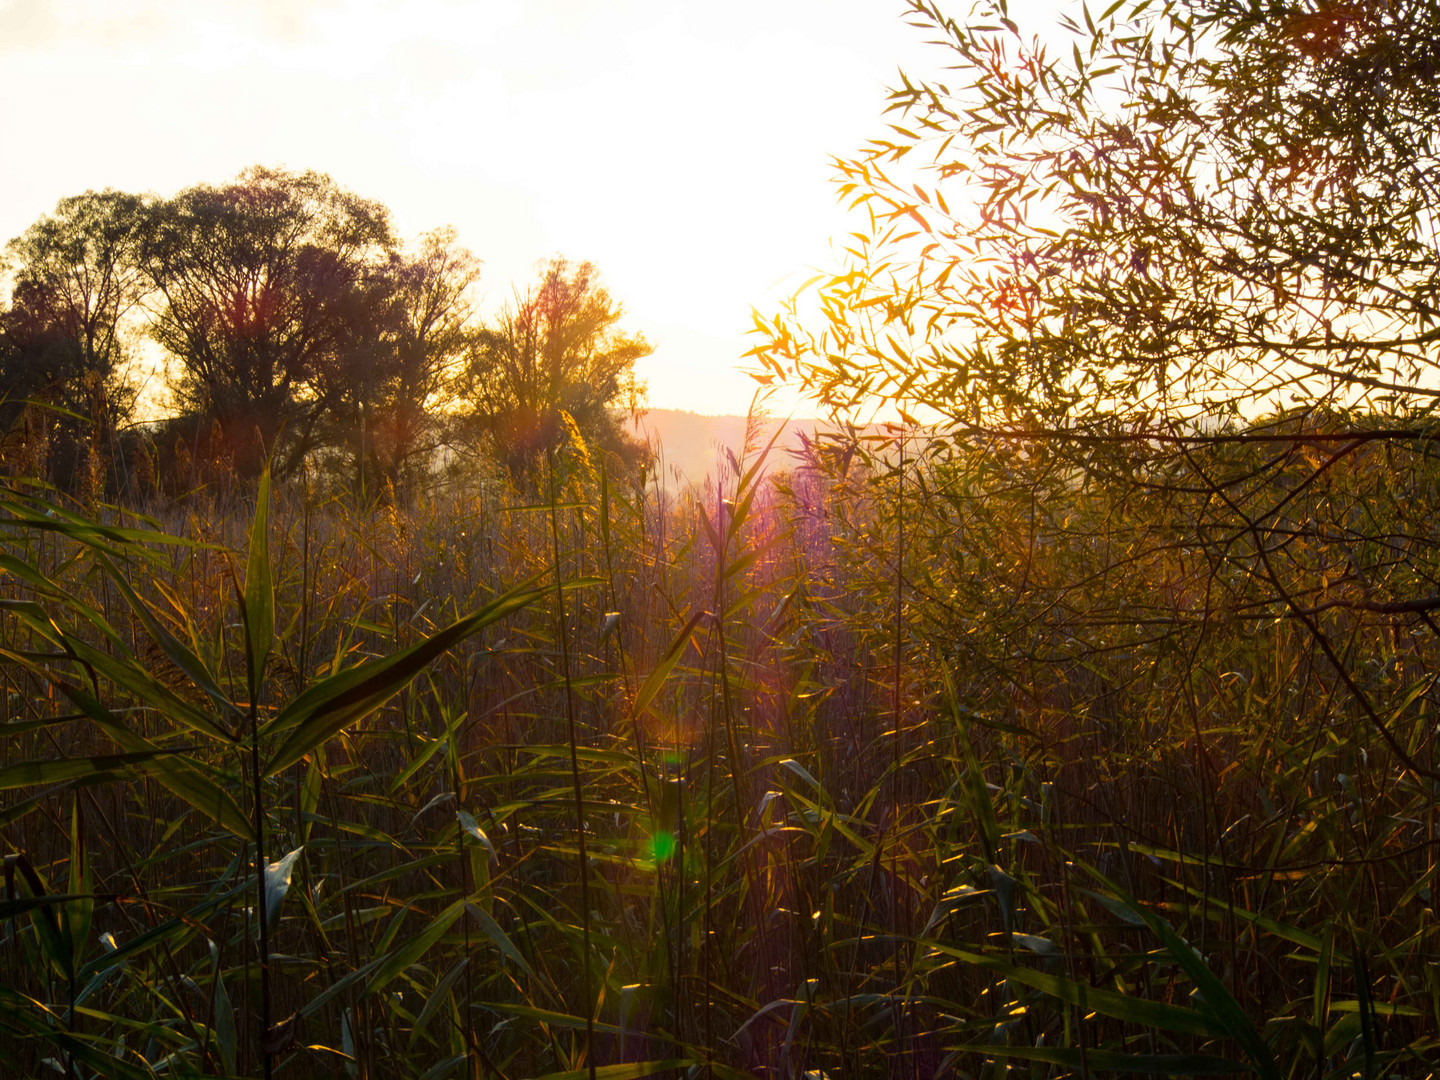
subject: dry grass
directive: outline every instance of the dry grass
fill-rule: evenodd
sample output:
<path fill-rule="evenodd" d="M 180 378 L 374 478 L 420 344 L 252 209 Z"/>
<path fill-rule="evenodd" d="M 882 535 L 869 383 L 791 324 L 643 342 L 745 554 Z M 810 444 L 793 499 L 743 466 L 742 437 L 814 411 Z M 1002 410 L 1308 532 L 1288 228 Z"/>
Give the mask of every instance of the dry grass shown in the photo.
<path fill-rule="evenodd" d="M 577 459 L 538 506 L 504 490 L 462 491 L 380 510 L 278 489 L 268 520 L 244 500 L 163 510 L 155 520 L 100 510 L 107 532 L 16 491 L 5 502 L 3 838 L 8 856 L 0 1053 L 7 1075 L 604 1076 L 897 1077 L 1252 1072 L 1271 1077 L 1430 1076 L 1440 998 L 1434 918 L 1433 635 L 1423 620 L 1334 605 L 1304 623 L 1273 604 L 1347 557 L 1374 596 L 1416 593 L 1429 575 L 1432 501 L 1398 488 L 1423 482 L 1430 466 L 1360 459 L 1309 484 L 1257 532 L 1202 492 L 1174 535 L 1143 488 L 1075 485 L 1064 468 L 989 450 L 930 456 L 898 474 L 892 453 L 766 484 L 757 445 L 716 484 L 674 499 L 611 488 Z M 277 916 L 260 939 L 254 821 L 270 863 L 298 850 Z M 1247 482 L 1255 505 L 1288 496 L 1307 467 L 1298 457 Z M 1338 568 L 1311 605 L 1361 594 Z M 372 673 L 370 690 L 339 692 L 356 671 Z M 267 565 L 275 644 L 265 650 Z"/>

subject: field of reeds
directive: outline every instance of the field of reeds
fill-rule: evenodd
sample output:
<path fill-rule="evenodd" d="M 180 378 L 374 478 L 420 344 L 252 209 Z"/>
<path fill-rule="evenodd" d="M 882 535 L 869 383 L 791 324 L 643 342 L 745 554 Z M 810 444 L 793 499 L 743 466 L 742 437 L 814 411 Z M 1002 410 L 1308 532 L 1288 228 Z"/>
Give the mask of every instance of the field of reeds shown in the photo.
<path fill-rule="evenodd" d="M 1428 610 L 1386 610 L 1383 596 L 1424 594 L 1435 575 L 1439 478 L 1427 445 L 1355 454 L 1318 471 L 1302 445 L 1257 467 L 1238 451 L 1209 463 L 1216 488 L 1076 482 L 1063 461 L 991 447 L 932 447 L 896 442 L 813 456 L 806 469 L 768 454 L 758 438 L 687 493 L 614 485 L 579 452 L 553 461 L 538 495 L 474 483 L 378 507 L 324 494 L 298 476 L 246 493 L 137 508 L 74 505 L 21 481 L 0 499 L 0 827 L 6 861 L 0 960 L 0 1075 L 23 1077 L 771 1078 L 1128 1076 L 1425 1077 L 1440 1054 L 1440 945 L 1433 908 L 1437 636 Z"/>

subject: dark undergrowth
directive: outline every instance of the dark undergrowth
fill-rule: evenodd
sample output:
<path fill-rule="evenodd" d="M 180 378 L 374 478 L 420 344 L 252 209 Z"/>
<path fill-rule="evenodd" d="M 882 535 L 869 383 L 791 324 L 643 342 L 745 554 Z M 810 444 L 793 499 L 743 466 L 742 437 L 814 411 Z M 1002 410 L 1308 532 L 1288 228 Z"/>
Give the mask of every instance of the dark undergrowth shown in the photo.
<path fill-rule="evenodd" d="M 1214 462 L 1241 477 L 1235 500 L 1075 481 L 1059 464 L 985 448 L 823 455 L 783 477 L 757 440 L 708 487 L 679 496 L 611 487 L 578 450 L 553 463 L 541 496 L 478 487 L 379 508 L 309 498 L 298 480 L 252 496 L 148 509 L 75 508 L 23 483 L 7 490 L 0 522 L 0 778 L 6 885 L 0 967 L 0 1072 L 7 1076 L 702 1077 L 1055 1077 L 1106 1074 L 1423 1077 L 1437 1051 L 1440 975 L 1435 918 L 1435 629 L 1426 611 L 1393 612 L 1352 599 L 1423 591 L 1433 562 L 1433 501 L 1398 485 L 1433 483 L 1423 447 L 1407 471 L 1362 454 L 1297 490 L 1306 461 Z M 1287 506 L 1246 531 L 1245 505 Z M 1192 522 L 1165 535 L 1153 520 Z"/>

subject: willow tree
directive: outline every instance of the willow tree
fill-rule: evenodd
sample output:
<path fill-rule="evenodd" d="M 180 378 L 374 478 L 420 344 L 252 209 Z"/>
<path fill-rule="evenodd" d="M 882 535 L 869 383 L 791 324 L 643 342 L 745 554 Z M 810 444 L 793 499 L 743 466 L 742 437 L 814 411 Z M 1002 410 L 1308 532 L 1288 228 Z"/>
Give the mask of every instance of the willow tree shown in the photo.
<path fill-rule="evenodd" d="M 1440 192 L 1440 4 L 1387 4 L 1113 3 L 1098 18 L 1084 7 L 1061 23 L 1069 45 L 1024 36 L 1002 4 L 958 22 L 928 0 L 913 0 L 912 16 L 930 27 L 944 51 L 946 83 L 907 79 L 891 96 L 891 133 L 839 165 L 841 190 L 864 219 L 844 270 L 821 282 L 811 303 L 761 326 L 768 339 L 755 351 L 772 376 L 791 378 L 837 409 L 887 399 L 931 420 L 958 446 L 1023 447 L 1025 463 L 1063 461 L 1067 485 L 1116 482 L 1175 494 L 1175 506 L 1152 513 L 1170 527 L 1208 515 L 1212 529 L 1189 539 L 1235 573 L 1233 603 L 1261 605 L 1305 622 L 1324 651 L 1335 652 L 1309 610 L 1318 589 L 1328 604 L 1378 613 L 1400 605 L 1414 617 L 1440 606 L 1440 566 L 1432 565 L 1428 495 L 1386 523 L 1301 522 L 1293 489 L 1390 445 L 1391 473 L 1427 491 L 1428 453 L 1431 415 L 1440 397 L 1440 246 L 1433 214 Z M 1320 541 L 1270 552 L 1278 531 L 1351 538 L 1349 556 Z M 1378 725 L 1382 709 L 1332 655 L 1346 689 Z M 1352 587 L 1330 596 L 1328 583 L 1344 578 Z"/>
<path fill-rule="evenodd" d="M 840 412 L 888 403 L 935 437 L 876 459 L 879 508 L 897 543 L 873 564 L 874 589 L 893 588 L 896 656 L 936 657 L 955 675 L 957 698 L 995 731 L 1007 761 L 1036 770 L 1028 792 L 1076 832 L 1052 851 L 1059 868 L 1080 848 L 1098 852 L 1175 919 L 1216 897 L 1313 935 L 1348 924 L 1356 956 L 1384 956 L 1398 981 L 1415 980 L 1438 946 L 1403 917 L 1409 884 L 1432 870 L 1428 821 L 1437 772 L 1435 670 L 1440 661 L 1440 479 L 1434 411 L 1440 400 L 1440 159 L 1440 4 L 1199 0 L 1074 8 L 1057 33 L 1031 37 L 1000 3 L 954 19 L 929 0 L 912 0 L 910 14 L 938 43 L 942 79 L 901 78 L 886 135 L 838 165 L 841 190 L 860 218 L 846 263 L 760 329 L 761 378 L 791 380 Z M 1292 1055 L 1291 1075 L 1324 1075 L 1347 1059 L 1370 1068 L 1415 1052 L 1440 1015 L 1418 999 L 1411 1034 L 1369 1028 L 1354 1044 L 1318 1013 L 1302 1047 L 1287 1012 L 1306 975 L 1274 941 L 1274 968 L 1228 985 L 1258 1022 L 1246 1049 L 1260 1074 L 1277 1075 L 1271 1055 Z M 1077 1017 L 1064 1034 L 1083 1072 L 1086 1034 Z M 1069 884 L 1038 873 L 1032 896 L 1068 894 Z M 1352 987 L 1362 999 L 1379 985 L 1357 960 Z M 1164 869 L 1115 854 L 1148 843 Z M 1208 918 L 1190 918 L 1185 933 L 1204 947 Z M 1140 962 L 1093 956 L 1092 972 Z"/>
<path fill-rule="evenodd" d="M 1098 21 L 1085 9 L 1064 24 L 1075 41 L 1067 48 L 1024 37 L 1002 5 L 963 24 L 918 0 L 912 11 L 938 34 L 946 51 L 947 84 L 908 80 L 891 97 L 892 133 L 840 167 L 843 194 L 869 216 L 850 267 L 821 286 L 826 332 L 798 337 L 780 320 L 768 356 L 781 367 L 793 359 L 811 389 L 838 403 L 877 393 L 923 402 L 951 419 L 1075 429 L 1114 423 L 1148 426 L 1242 416 L 1294 405 L 1424 410 L 1439 398 L 1440 256 L 1433 214 L 1439 180 L 1433 143 L 1440 118 L 1440 10 L 1434 3 L 1254 5 L 1224 0 L 1164 5 L 1114 3 Z"/>

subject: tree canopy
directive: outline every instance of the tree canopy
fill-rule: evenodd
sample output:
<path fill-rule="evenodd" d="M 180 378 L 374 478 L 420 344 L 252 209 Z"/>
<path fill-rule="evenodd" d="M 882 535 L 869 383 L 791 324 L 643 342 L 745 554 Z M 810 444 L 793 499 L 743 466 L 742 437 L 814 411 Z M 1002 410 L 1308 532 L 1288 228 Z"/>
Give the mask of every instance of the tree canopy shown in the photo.
<path fill-rule="evenodd" d="M 465 398 L 473 404 L 469 427 L 515 478 L 533 477 L 545 454 L 565 440 L 567 416 L 587 442 L 630 459 L 637 453 L 612 412 L 616 404 L 635 404 L 643 390 L 634 373 L 635 362 L 653 350 L 642 336 L 626 334 L 617 327 L 624 311 L 599 284 L 597 271 L 589 262 L 574 266 L 556 258 L 545 268 L 538 284 L 519 297 L 477 335 L 468 361 Z"/>
<path fill-rule="evenodd" d="M 478 329 L 469 292 L 479 276 L 479 261 L 459 244 L 452 229 L 424 234 L 409 251 L 392 251 L 388 263 L 371 274 L 369 297 L 359 311 L 367 321 L 356 347 L 347 351 L 317 379 L 316 397 L 326 402 L 329 412 L 327 445 L 344 457 L 364 487 L 367 478 L 395 487 L 424 476 L 447 435 L 448 415 L 454 410 L 453 392 L 462 361 Z"/>
<path fill-rule="evenodd" d="M 30 451 L 50 458 L 49 470 L 64 486 L 91 485 L 115 437 L 116 425 L 130 416 L 136 391 L 127 369 L 128 350 L 123 323 L 146 292 L 136 256 L 147 209 L 141 197 L 110 191 L 66 198 L 7 247 L 13 285 L 11 306 L 0 314 L 0 380 L 6 399 L 0 406 L 0 426 L 9 428 L 23 417 L 40 430 L 32 432 Z"/>
<path fill-rule="evenodd" d="M 317 429 L 336 392 L 334 375 L 355 352 L 366 349 L 366 324 L 374 299 L 374 281 L 395 243 L 386 208 L 342 190 L 330 178 L 314 173 L 294 174 L 256 167 L 223 186 L 197 185 L 156 206 L 145 240 L 142 263 L 159 300 L 149 333 L 178 361 L 175 388 L 183 407 L 218 420 L 242 473 L 254 475 L 284 430 L 292 458 L 314 447 Z"/>
<path fill-rule="evenodd" d="M 255 166 L 225 184 L 197 184 L 169 198 L 93 192 L 66 200 L 9 246 L 12 301 L 0 314 L 0 367 L 8 392 L 0 423 L 8 434 L 0 449 L 6 468 L 43 472 L 67 488 L 76 488 L 80 471 L 103 473 L 118 421 L 129 416 L 135 396 L 128 344 L 145 335 L 162 349 L 177 416 L 163 440 L 176 442 L 176 458 L 202 454 L 215 470 L 256 477 L 267 460 L 282 474 L 310 456 L 361 487 L 394 489 L 422 480 L 443 462 L 447 444 L 460 453 L 478 448 L 519 479 L 565 434 L 567 416 L 582 439 L 631 461 L 643 450 L 625 436 L 610 412 L 639 402 L 634 362 L 651 350 L 642 338 L 621 331 L 622 310 L 599 285 L 595 267 L 552 259 L 538 284 L 491 320 L 478 317 L 473 295 L 481 264 L 449 228 L 428 232 L 407 247 L 396 238 L 387 207 L 348 191 L 324 174 Z"/>
<path fill-rule="evenodd" d="M 946 82 L 906 81 L 891 98 L 892 133 L 840 165 L 842 192 L 872 223 L 858 237 L 851 264 L 821 287 L 822 327 L 776 321 L 765 357 L 838 405 L 878 394 L 928 405 L 949 419 L 1046 428 L 1199 425 L 1296 406 L 1429 411 L 1440 392 L 1435 376 L 1440 259 L 1433 217 L 1437 179 L 1433 140 L 1440 114 L 1437 10 L 1427 3 L 1259 5 L 1220 0 L 1181 4 L 1115 3 L 1097 20 L 1087 8 L 1065 22 L 1071 49 L 1025 37 L 1001 3 L 964 22 L 918 0 L 911 13 L 938 35 L 947 59 Z"/>

